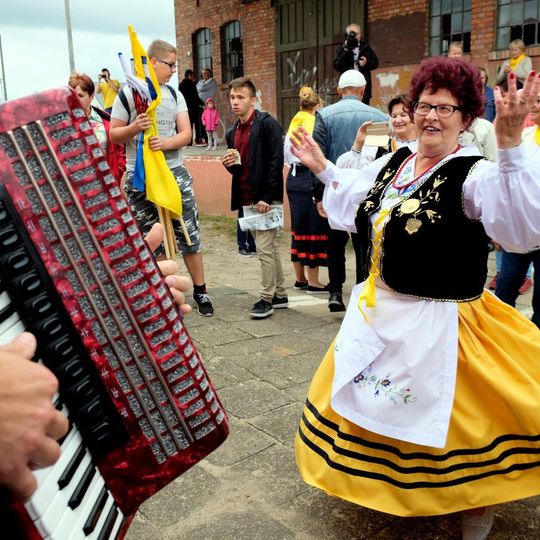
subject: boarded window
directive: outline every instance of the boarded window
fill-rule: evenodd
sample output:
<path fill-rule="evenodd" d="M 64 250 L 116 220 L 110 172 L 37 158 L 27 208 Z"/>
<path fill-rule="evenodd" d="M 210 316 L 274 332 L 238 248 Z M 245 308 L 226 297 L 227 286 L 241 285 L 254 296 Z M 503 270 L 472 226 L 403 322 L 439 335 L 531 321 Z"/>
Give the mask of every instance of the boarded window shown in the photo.
<path fill-rule="evenodd" d="M 470 52 L 471 34 L 471 0 L 430 0 L 430 25 L 429 30 L 430 44 L 429 49 L 431 57 L 447 53 L 451 42 L 461 42 L 464 54 Z"/>

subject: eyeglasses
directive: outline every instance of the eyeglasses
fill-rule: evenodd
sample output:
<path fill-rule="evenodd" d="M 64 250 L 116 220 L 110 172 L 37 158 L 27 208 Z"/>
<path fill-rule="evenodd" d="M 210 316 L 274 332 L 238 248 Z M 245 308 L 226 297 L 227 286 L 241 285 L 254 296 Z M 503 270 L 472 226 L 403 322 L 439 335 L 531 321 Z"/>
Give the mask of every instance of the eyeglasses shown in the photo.
<path fill-rule="evenodd" d="M 431 105 L 427 103 L 421 102 L 414 102 L 413 105 L 413 109 L 415 113 L 421 116 L 427 116 L 433 108 L 437 115 L 441 118 L 447 118 L 453 115 L 456 110 L 462 111 L 460 107 L 448 104 Z"/>
<path fill-rule="evenodd" d="M 170 63 L 156 58 L 157 61 L 168 66 L 171 70 L 171 71 L 175 71 L 177 70 L 177 66 L 176 63 Z"/>

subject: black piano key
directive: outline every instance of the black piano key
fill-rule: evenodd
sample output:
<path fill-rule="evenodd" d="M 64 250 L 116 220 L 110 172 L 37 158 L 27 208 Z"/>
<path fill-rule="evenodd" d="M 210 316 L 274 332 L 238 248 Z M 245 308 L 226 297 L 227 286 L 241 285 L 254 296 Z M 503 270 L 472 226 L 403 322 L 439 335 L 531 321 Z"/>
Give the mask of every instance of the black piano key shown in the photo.
<path fill-rule="evenodd" d="M 95 503 L 83 527 L 83 531 L 86 536 L 90 535 L 94 530 L 99 519 L 103 511 L 105 505 L 108 498 L 108 492 L 106 487 L 103 487 L 98 498 Z"/>
<path fill-rule="evenodd" d="M 6 320 L 10 317 L 15 313 L 15 310 L 11 302 L 9 304 L 0 309 L 0 323 L 4 322 Z"/>
<path fill-rule="evenodd" d="M 110 510 L 103 527 L 99 535 L 97 540 L 109 540 L 110 536 L 118 515 L 118 511 L 117 507 L 113 505 Z"/>
<path fill-rule="evenodd" d="M 68 506 L 73 510 L 79 506 L 83 499 L 94 476 L 96 472 L 95 466 L 91 462 L 85 471 L 68 502 Z"/>
<path fill-rule="evenodd" d="M 74 455 L 61 475 L 58 480 L 58 485 L 61 490 L 68 485 L 73 477 L 85 454 L 85 450 L 84 446 L 80 446 L 76 453 Z"/>

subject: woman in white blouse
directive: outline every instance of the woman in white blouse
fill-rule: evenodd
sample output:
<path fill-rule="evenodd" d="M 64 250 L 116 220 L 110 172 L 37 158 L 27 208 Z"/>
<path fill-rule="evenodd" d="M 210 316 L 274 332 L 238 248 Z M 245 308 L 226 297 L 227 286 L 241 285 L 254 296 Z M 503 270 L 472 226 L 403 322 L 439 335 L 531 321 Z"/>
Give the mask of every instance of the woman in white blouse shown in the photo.
<path fill-rule="evenodd" d="M 341 168 L 361 168 L 376 159 L 389 152 L 393 152 L 404 146 L 409 146 L 413 152 L 416 150 L 416 130 L 410 114 L 407 96 L 403 94 L 399 94 L 390 100 L 388 104 L 388 109 L 392 129 L 390 138 L 387 147 L 373 146 L 369 146 L 365 144 L 368 126 L 374 123 L 369 121 L 362 124 L 358 130 L 354 143 L 350 151 L 343 154 L 337 159 L 336 165 Z"/>
<path fill-rule="evenodd" d="M 464 510 L 463 533 L 464 539 L 485 539 L 492 525 L 494 504 L 540 494 L 540 448 L 540 334 L 536 326 L 484 289 L 487 271 L 487 237 L 496 237 L 506 250 L 528 251 L 540 246 L 540 160 L 528 159 L 521 143 L 521 126 L 540 88 L 540 76 L 531 71 L 522 90 L 517 91 L 515 74 L 509 74 L 509 92 L 506 101 L 496 89 L 498 164 L 483 159 L 474 146 L 461 147 L 457 138 L 483 110 L 482 84 L 477 69 L 465 60 L 438 57 L 425 60 L 412 78 L 410 96 L 418 143 L 417 153 L 404 147 L 358 170 L 338 168 L 326 160 L 311 137 L 299 130 L 294 154 L 326 184 L 323 201 L 331 227 L 360 233 L 366 254 L 365 280 L 354 288 L 341 329 L 313 379 L 296 442 L 297 463 L 304 480 L 330 493 L 369 508 L 401 516 L 439 515 Z"/>

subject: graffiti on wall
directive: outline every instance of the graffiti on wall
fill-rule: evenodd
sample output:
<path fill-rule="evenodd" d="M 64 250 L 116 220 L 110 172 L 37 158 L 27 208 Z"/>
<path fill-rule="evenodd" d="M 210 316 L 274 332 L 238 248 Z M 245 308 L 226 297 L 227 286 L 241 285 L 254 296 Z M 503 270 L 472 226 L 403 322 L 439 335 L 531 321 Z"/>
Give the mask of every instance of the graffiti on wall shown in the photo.
<path fill-rule="evenodd" d="M 370 104 L 384 110 L 390 100 L 399 94 L 407 94 L 409 87 L 411 78 L 414 71 L 414 67 L 404 66 L 391 71 L 387 71 L 378 70 L 374 72 L 372 77 L 373 85 L 372 92 L 373 96 Z"/>
<path fill-rule="evenodd" d="M 300 88 L 305 85 L 312 87 L 324 100 L 324 96 L 334 92 L 337 84 L 337 76 L 333 77 L 325 77 L 320 83 L 317 78 L 318 69 L 316 65 L 309 67 L 304 67 L 300 69 L 299 62 L 301 52 L 297 51 L 295 57 L 286 59 L 288 70 L 287 78 L 289 84 L 289 88 Z"/>

